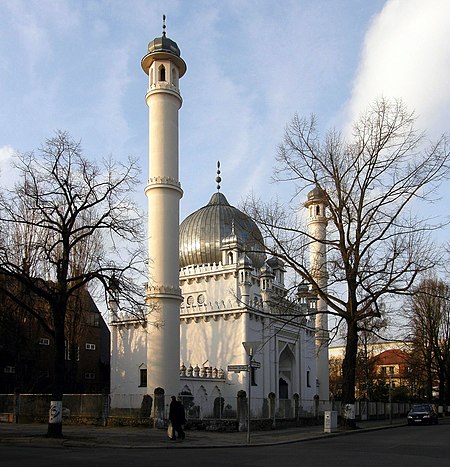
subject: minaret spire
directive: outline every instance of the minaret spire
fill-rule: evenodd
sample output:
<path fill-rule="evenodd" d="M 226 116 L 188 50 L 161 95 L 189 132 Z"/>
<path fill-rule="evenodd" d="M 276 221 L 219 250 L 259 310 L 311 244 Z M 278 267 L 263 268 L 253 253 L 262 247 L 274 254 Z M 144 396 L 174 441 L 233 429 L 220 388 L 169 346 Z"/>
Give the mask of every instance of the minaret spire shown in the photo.
<path fill-rule="evenodd" d="M 221 187 L 220 184 L 221 180 L 222 182 L 222 178 L 220 176 L 221 171 L 220 170 L 220 161 L 217 161 L 217 170 L 216 175 L 217 173 L 216 179 L 217 185 L 217 189 L 219 192 Z"/>
<path fill-rule="evenodd" d="M 165 24 L 166 19 L 166 15 L 164 13 L 162 19 L 163 19 L 162 28 L 162 36 L 165 37 L 166 37 L 166 22 Z"/>

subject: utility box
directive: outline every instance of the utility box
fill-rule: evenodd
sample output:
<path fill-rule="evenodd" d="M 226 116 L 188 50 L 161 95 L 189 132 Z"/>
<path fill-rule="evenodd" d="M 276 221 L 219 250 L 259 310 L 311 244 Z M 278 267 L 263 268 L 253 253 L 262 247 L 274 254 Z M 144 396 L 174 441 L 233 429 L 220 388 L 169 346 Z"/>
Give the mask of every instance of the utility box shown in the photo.
<path fill-rule="evenodd" d="M 337 411 L 325 411 L 324 414 L 324 431 L 325 433 L 329 433 L 333 432 L 337 430 Z"/>

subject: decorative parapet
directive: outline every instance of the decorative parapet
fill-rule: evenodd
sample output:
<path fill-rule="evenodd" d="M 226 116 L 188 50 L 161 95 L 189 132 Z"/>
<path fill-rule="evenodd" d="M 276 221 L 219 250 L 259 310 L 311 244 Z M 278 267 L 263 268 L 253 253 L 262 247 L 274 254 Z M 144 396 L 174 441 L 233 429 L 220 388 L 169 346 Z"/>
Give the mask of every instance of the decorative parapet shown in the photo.
<path fill-rule="evenodd" d="M 158 81 L 148 86 L 147 93 L 149 93 L 153 91 L 162 90 L 168 90 L 174 92 L 178 95 L 179 95 L 179 91 L 178 87 L 174 84 L 170 82 L 166 81 Z"/>
<path fill-rule="evenodd" d="M 210 366 L 205 368 L 205 366 L 199 367 L 197 364 L 194 368 L 191 363 L 187 368 L 183 362 L 180 368 L 180 378 L 192 379 L 191 378 L 215 380 L 225 380 L 225 373 L 223 369 Z"/>
<path fill-rule="evenodd" d="M 108 323 L 112 326 L 116 326 L 122 328 L 130 329 L 132 328 L 137 329 L 141 327 L 145 329 L 147 326 L 147 320 L 143 318 L 142 319 L 138 319 L 126 313 L 119 313 L 116 318 Z"/>
<path fill-rule="evenodd" d="M 180 287 L 171 285 L 154 285 L 150 286 L 147 286 L 146 290 L 146 294 L 147 298 L 150 298 L 164 296 L 168 296 L 182 300 L 182 296 Z"/>
<path fill-rule="evenodd" d="M 172 189 L 178 191 L 182 196 L 183 192 L 180 182 L 173 177 L 163 176 L 156 176 L 148 179 L 148 183 L 145 189 L 145 193 L 152 189 L 159 188 L 165 188 Z"/>

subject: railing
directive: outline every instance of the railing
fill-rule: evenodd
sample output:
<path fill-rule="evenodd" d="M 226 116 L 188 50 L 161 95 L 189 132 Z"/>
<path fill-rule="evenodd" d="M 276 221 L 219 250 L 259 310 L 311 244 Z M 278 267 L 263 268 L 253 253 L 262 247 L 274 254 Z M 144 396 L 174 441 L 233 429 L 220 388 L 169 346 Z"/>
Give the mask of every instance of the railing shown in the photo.
<path fill-rule="evenodd" d="M 112 395 L 92 394 L 69 394 L 63 396 L 63 416 L 100 418 L 117 417 L 141 419 L 150 418 L 152 411 L 152 401 L 149 395 L 135 394 L 116 394 Z M 279 399 L 272 401 L 267 398 L 251 398 L 251 419 L 284 419 L 317 418 L 322 417 L 325 411 L 334 410 L 341 414 L 343 408 L 340 401 L 326 401 L 294 399 Z M 236 420 L 238 413 L 238 406 L 239 402 L 237 397 L 209 397 L 204 394 L 196 398 L 191 395 L 180 395 L 186 412 L 186 419 L 191 420 Z M 47 418 L 51 397 L 50 395 L 23 394 L 18 395 L 10 394 L 2 394 L 0 398 L 0 413 L 6 414 L 10 413 L 26 417 Z M 410 403 L 366 402 L 355 402 L 355 416 L 357 420 L 388 418 L 391 410 L 393 416 L 405 416 L 410 407 Z M 164 417 L 168 419 L 170 396 L 165 396 L 164 401 Z M 446 406 L 443 411 L 448 412 L 450 408 Z M 245 398 L 242 406 L 246 406 L 247 400 Z"/>

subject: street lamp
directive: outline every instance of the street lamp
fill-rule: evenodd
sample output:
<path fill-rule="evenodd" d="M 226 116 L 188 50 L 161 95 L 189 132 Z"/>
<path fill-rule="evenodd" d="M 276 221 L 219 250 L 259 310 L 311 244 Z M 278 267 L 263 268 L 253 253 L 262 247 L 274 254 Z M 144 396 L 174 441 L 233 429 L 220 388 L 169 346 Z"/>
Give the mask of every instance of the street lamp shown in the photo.
<path fill-rule="evenodd" d="M 248 402 L 247 425 L 247 443 L 250 443 L 250 423 L 251 415 L 250 417 L 251 397 L 251 391 L 252 361 L 255 354 L 259 347 L 260 347 L 261 343 L 260 341 L 250 341 L 246 342 L 242 342 L 242 343 L 249 358 L 248 369 L 247 373 L 248 373 Z"/>
<path fill-rule="evenodd" d="M 389 375 L 389 390 L 388 394 L 389 398 L 389 423 L 392 424 L 392 378 L 390 373 Z"/>

